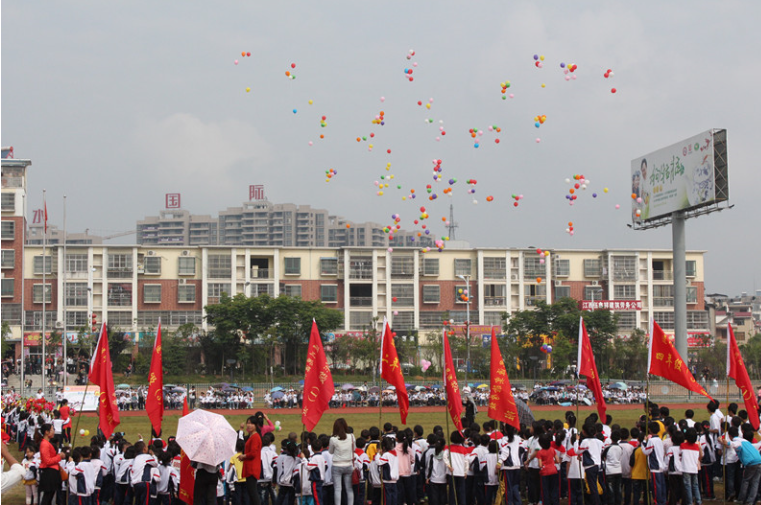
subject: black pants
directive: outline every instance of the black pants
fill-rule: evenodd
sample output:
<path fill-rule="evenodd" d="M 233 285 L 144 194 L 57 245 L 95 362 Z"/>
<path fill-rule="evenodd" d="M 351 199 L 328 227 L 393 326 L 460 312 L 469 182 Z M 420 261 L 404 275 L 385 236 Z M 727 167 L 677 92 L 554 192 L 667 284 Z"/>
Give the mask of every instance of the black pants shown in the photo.
<path fill-rule="evenodd" d="M 39 500 L 40 505 L 52 505 L 54 502 L 54 497 L 61 489 L 60 471 L 57 469 L 45 468 L 40 470 L 39 493 Z"/>
<path fill-rule="evenodd" d="M 260 496 L 258 492 L 258 484 L 257 479 L 252 476 L 248 476 L 245 483 L 250 505 L 261 505 Z"/>
<path fill-rule="evenodd" d="M 216 505 L 216 493 L 218 478 L 217 472 L 211 473 L 203 469 L 199 468 L 196 470 L 194 490 L 194 505 Z M 252 482 L 256 483 L 255 478 Z"/>
<path fill-rule="evenodd" d="M 608 494 L 609 504 L 614 505 L 622 505 L 622 474 L 610 474 L 605 477 L 606 481 Z"/>
<path fill-rule="evenodd" d="M 538 503 L 540 501 L 541 485 L 541 479 L 538 468 L 529 468 L 528 471 L 527 483 L 528 489 L 528 502 L 534 504 Z"/>

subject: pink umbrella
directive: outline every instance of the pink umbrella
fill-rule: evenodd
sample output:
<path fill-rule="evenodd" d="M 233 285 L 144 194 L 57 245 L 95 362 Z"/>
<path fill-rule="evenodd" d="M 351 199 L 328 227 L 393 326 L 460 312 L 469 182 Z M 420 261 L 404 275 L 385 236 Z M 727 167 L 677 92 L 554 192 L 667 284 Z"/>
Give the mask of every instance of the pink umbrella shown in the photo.
<path fill-rule="evenodd" d="M 227 460 L 235 454 L 235 448 L 238 437 L 237 433 L 223 416 L 207 411 L 198 409 L 179 419 L 176 441 L 185 452 L 190 460 L 213 466 L 217 465 Z"/>

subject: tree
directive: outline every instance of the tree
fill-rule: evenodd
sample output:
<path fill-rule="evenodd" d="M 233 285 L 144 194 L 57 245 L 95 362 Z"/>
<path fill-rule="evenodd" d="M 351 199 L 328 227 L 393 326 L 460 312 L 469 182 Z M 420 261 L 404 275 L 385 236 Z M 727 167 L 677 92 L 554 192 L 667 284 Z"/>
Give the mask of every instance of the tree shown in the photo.
<path fill-rule="evenodd" d="M 274 298 L 264 294 L 252 299 L 240 293 L 232 298 L 223 293 L 218 304 L 206 306 L 207 320 L 216 329 L 200 342 L 206 356 L 212 356 L 217 363 L 223 365 L 224 357 L 239 356 L 244 348 L 251 352 L 251 347 L 268 335 L 276 339 L 281 351 L 286 370 L 295 375 L 299 373 L 306 356 L 306 344 L 309 338 L 313 318 L 317 323 L 318 328 L 323 333 L 333 331 L 343 322 L 343 314 L 339 311 L 328 308 L 319 301 L 310 301 L 284 295 Z"/>
<path fill-rule="evenodd" d="M 647 367 L 647 361 L 648 343 L 645 333 L 639 329 L 634 329 L 628 338 L 615 338 L 612 347 L 613 349 L 610 370 L 610 375 L 614 375 L 625 380 L 630 380 L 635 379 L 642 380 L 643 374 Z"/>
<path fill-rule="evenodd" d="M 9 345 L 8 340 L 11 334 L 10 326 L 7 321 L 2 321 L 2 329 L 0 334 L 1 338 L 1 349 L 0 351 L 3 358 L 8 354 L 11 349 L 10 343 Z"/>

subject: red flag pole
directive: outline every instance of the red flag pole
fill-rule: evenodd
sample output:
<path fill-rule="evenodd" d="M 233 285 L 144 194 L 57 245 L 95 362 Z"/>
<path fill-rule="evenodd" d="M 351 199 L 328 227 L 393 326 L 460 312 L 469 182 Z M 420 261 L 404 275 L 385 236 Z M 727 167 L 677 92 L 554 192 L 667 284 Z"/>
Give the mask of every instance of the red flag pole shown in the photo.
<path fill-rule="evenodd" d="M 446 368 L 447 366 L 445 348 L 446 328 L 444 326 L 442 336 L 442 355 L 443 381 L 446 386 Z M 447 437 L 450 437 L 449 418 L 450 415 L 448 407 L 450 399 L 448 393 L 446 398 L 447 406 L 445 410 L 446 431 L 445 438 L 445 445 L 446 447 Z M 451 445 L 448 450 L 450 472 L 452 468 Z M 447 482 L 448 486 L 454 486 L 453 476 L 451 482 L 448 477 Z M 457 495 L 456 491 L 452 493 L 455 498 L 455 505 L 457 505 Z"/>

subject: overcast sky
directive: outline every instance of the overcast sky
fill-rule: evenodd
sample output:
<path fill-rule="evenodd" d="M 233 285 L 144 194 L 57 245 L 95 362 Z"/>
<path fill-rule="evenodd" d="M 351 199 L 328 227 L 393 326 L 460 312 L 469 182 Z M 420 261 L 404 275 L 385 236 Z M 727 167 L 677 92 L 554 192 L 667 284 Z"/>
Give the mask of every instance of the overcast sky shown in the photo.
<path fill-rule="evenodd" d="M 633 159 L 714 127 L 728 129 L 731 210 L 687 221 L 687 248 L 706 250 L 706 291 L 733 294 L 761 289 L 761 230 L 757 157 L 761 39 L 757 34 L 761 3 L 753 1 L 672 1 L 612 2 L 608 1 L 336 2 L 27 2 L 2 2 L 2 145 L 14 145 L 16 158 L 31 158 L 29 209 L 40 208 L 45 188 L 50 223 L 62 226 L 62 195 L 68 195 L 68 230 L 108 234 L 135 228 L 136 221 L 163 209 L 165 193 L 182 193 L 182 207 L 194 213 L 215 215 L 248 199 L 248 185 L 263 184 L 270 201 L 313 205 L 352 220 L 388 223 L 398 213 L 403 228 L 412 229 L 423 205 L 431 216 L 426 224 L 439 236 L 447 234 L 441 219 L 454 203 L 458 237 L 474 246 L 564 248 L 671 248 L 671 228 L 646 231 L 630 230 L 630 164 Z M 565 179 L 581 173 L 592 182 L 573 207 L 568 205 Z M 442 182 L 433 182 L 432 159 L 442 159 Z M 392 174 L 394 178 L 379 197 L 374 182 Z M 502 101 L 501 82 L 510 80 L 513 98 Z M 477 149 L 468 131 L 472 128 L 484 129 Z M 578 65 L 568 81 L 559 63 Z M 442 194 L 450 178 L 456 178 L 451 197 Z M 434 202 L 427 199 L 427 183 L 439 196 Z M 326 184 L 324 171 L 334 168 L 338 174 Z M 382 109 L 386 125 L 371 124 Z M 543 68 L 536 68 L 533 55 L 544 55 Z M 547 116 L 540 128 L 533 126 L 537 115 Z M 465 181 L 477 179 L 474 196 Z M 510 195 L 524 195 L 516 209 Z M 574 222 L 574 237 L 565 232 L 569 221 Z M 413 83 L 403 72 L 412 68 Z"/>

